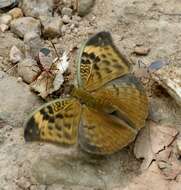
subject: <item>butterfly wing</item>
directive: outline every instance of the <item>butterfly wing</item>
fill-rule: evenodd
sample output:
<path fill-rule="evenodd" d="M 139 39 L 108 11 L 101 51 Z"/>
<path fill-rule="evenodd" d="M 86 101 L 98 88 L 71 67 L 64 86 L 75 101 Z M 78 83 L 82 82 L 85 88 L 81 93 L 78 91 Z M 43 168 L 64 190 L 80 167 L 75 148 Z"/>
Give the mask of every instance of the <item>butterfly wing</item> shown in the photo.
<path fill-rule="evenodd" d="M 115 115 L 125 120 L 129 119 L 129 124 L 137 129 L 144 127 L 146 118 L 147 118 L 148 112 L 148 102 L 147 97 L 141 84 L 132 74 L 113 80 L 109 83 L 92 94 L 101 101 L 107 102 L 108 104 L 112 105 L 113 108 L 110 112 Z"/>
<path fill-rule="evenodd" d="M 131 67 L 129 63 L 119 51 L 115 46 L 113 43 L 110 33 L 106 32 L 100 32 L 95 35 L 88 40 L 82 47 L 79 54 L 77 66 L 78 66 L 77 72 L 78 86 L 84 88 L 88 91 L 92 91 L 100 87 L 109 81 L 118 77 L 126 74 L 130 72 L 130 67 Z"/>
<path fill-rule="evenodd" d="M 77 141 L 77 136 L 79 121 L 80 121 L 81 107 L 79 103 L 76 99 L 66 98 L 68 99 L 58 99 L 50 102 L 37 109 L 29 118 L 26 122 L 25 125 L 24 136 L 26 141 L 47 141 L 57 143 L 66 144 L 70 145 L 71 144 L 75 144 Z"/>
<path fill-rule="evenodd" d="M 107 114 L 106 113 L 97 111 L 91 108 L 85 107 L 84 107 L 82 112 L 82 116 L 79 128 L 79 143 L 82 148 L 86 151 L 90 153 L 104 155 L 113 153 L 119 150 L 134 140 L 136 135 L 137 131 L 135 130 L 125 122 L 114 116 Z"/>

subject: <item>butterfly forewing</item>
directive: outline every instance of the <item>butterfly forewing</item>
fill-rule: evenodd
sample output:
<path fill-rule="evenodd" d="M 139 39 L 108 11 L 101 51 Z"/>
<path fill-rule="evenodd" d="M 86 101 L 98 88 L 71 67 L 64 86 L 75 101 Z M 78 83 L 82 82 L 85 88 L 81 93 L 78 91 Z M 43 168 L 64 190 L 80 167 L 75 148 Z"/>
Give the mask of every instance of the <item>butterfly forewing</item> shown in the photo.
<path fill-rule="evenodd" d="M 128 123 L 133 127 L 139 129 L 143 127 L 144 127 L 146 118 L 147 118 L 148 112 L 148 102 L 147 97 L 139 81 L 132 75 L 128 75 L 121 78 L 117 79 L 116 79 L 107 84 L 106 85 L 95 92 L 93 94 L 96 98 L 108 103 L 112 105 L 115 110 L 113 109 L 116 115 L 126 121 L 128 117 L 131 122 Z"/>
<path fill-rule="evenodd" d="M 133 141 L 135 137 L 137 132 L 125 122 L 115 117 L 102 112 L 100 112 L 90 108 L 84 107 L 83 109 L 81 121 L 79 128 L 79 142 L 82 148 L 86 151 L 95 154 L 102 154 L 100 155 L 110 154 L 115 152 L 119 150 Z"/>
<path fill-rule="evenodd" d="M 91 38 L 82 46 L 78 60 L 78 73 L 77 77 L 78 79 L 78 86 L 84 88 L 88 91 L 92 91 L 100 87 L 113 79 L 117 78 L 130 72 L 130 67 L 131 67 L 129 63 L 124 57 L 117 49 L 114 45 L 111 37 L 109 33 L 107 32 L 100 32 Z"/>
<path fill-rule="evenodd" d="M 77 132 L 80 119 L 81 109 L 81 107 L 79 103 L 76 99 L 66 98 L 68 99 L 58 99 L 54 101 L 52 101 L 44 105 L 35 111 L 29 118 L 25 124 L 25 128 L 24 135 L 26 140 L 29 141 L 48 141 L 56 143 L 67 144 L 75 144 L 77 141 Z"/>

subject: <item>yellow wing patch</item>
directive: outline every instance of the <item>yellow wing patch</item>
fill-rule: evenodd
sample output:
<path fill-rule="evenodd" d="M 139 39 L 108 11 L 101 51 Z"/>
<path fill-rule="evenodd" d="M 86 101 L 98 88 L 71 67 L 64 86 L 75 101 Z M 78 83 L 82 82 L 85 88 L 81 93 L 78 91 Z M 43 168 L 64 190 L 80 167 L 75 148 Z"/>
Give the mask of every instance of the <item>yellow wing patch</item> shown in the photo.
<path fill-rule="evenodd" d="M 130 72 L 131 66 L 127 60 L 124 57 L 117 49 L 114 45 L 112 41 L 111 37 L 109 33 L 103 32 L 105 33 L 99 33 L 95 36 L 94 36 L 85 44 L 83 49 L 81 53 L 81 57 L 79 58 L 78 67 L 78 81 L 79 85 L 88 91 L 92 91 L 100 87 L 113 79 L 117 78 L 126 74 Z"/>
<path fill-rule="evenodd" d="M 95 110 L 90 108 L 84 107 L 83 110 L 82 117 L 79 129 L 79 142 L 82 148 L 88 152 L 95 154 L 103 154 L 101 155 L 109 154 L 113 153 L 119 150 L 133 141 L 137 133 L 137 131 L 135 130 L 125 122 L 122 120 L 111 115 L 101 112 L 99 112 Z"/>

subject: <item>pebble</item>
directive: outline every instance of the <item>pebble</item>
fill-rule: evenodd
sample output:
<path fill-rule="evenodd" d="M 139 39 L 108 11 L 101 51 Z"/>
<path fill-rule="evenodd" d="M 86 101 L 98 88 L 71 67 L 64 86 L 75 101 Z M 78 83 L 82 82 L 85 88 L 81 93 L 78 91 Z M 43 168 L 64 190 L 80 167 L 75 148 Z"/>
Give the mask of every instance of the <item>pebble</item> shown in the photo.
<path fill-rule="evenodd" d="M 67 30 L 67 26 L 65 25 L 63 25 L 61 29 L 61 33 L 64 34 L 65 34 Z"/>
<path fill-rule="evenodd" d="M 72 16 L 72 9 L 70 8 L 65 7 L 63 8 L 62 8 L 61 12 L 62 16 L 66 15 L 70 17 Z"/>
<path fill-rule="evenodd" d="M 20 38 L 24 38 L 24 35 L 29 32 L 33 32 L 39 34 L 40 36 L 41 32 L 41 26 L 40 21 L 31 17 L 20 17 L 22 18 L 18 18 L 12 21 L 10 27 L 12 32 L 19 36 Z"/>
<path fill-rule="evenodd" d="M 78 15 L 80 16 L 84 16 L 90 12 L 92 7 L 93 7 L 94 3 L 94 0 L 78 0 L 77 7 Z"/>
<path fill-rule="evenodd" d="M 181 155 L 181 139 L 177 139 L 176 143 L 177 145 L 177 150 L 180 157 Z"/>
<path fill-rule="evenodd" d="M 12 16 L 7 14 L 3 14 L 0 18 L 0 23 L 3 24 L 9 25 L 12 19 Z"/>
<path fill-rule="evenodd" d="M 150 48 L 140 46 L 136 46 L 134 50 L 134 53 L 137 55 L 146 55 L 150 52 Z"/>
<path fill-rule="evenodd" d="M 63 24 L 62 19 L 59 17 L 54 17 L 50 19 L 49 19 L 48 23 L 46 23 L 42 26 L 44 26 L 43 29 L 43 36 L 46 38 L 52 38 L 59 37 L 61 34 L 61 28 Z"/>
<path fill-rule="evenodd" d="M 69 16 L 68 15 L 64 15 L 62 18 L 63 23 L 67 24 L 70 23 L 70 19 L 71 20 Z"/>
<path fill-rule="evenodd" d="M 3 32 L 7 31 L 9 28 L 9 26 L 5 24 L 0 24 L 0 31 Z"/>
<path fill-rule="evenodd" d="M 22 9 L 18 8 L 14 8 L 8 12 L 12 17 L 14 19 L 18 18 L 23 17 L 23 14 Z"/>
<path fill-rule="evenodd" d="M 29 83 L 33 82 L 36 77 L 41 70 L 40 69 L 37 64 L 37 63 L 34 59 L 28 58 L 27 58 L 22 61 L 18 63 L 18 74 L 25 82 Z"/>
<path fill-rule="evenodd" d="M 22 52 L 14 45 L 14 47 L 13 45 L 10 51 L 10 61 L 15 64 L 21 61 L 22 61 L 22 60 L 24 56 Z"/>

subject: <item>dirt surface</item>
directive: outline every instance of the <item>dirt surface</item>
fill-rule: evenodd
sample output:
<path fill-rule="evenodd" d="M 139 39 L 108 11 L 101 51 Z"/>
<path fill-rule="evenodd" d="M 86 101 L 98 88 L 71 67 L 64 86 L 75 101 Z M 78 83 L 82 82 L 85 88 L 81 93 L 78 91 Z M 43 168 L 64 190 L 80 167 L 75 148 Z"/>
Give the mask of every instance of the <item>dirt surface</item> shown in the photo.
<path fill-rule="evenodd" d="M 22 52 L 26 54 L 26 48 L 24 40 L 11 30 L 0 32 L 0 95 L 1 99 L 0 104 L 0 190 L 82 190 L 132 190 L 130 189 L 156 190 L 157 188 L 167 190 L 178 190 L 181 185 L 181 167 L 177 175 L 170 180 L 165 179 L 153 165 L 145 171 L 142 170 L 142 159 L 137 159 L 133 153 L 134 143 L 121 151 L 113 155 L 104 157 L 100 157 L 89 155 L 84 152 L 77 146 L 69 148 L 41 143 L 25 143 L 23 136 L 23 124 L 31 110 L 33 110 L 43 102 L 35 93 L 30 92 L 27 84 L 18 78 L 17 67 L 12 64 L 9 57 L 10 51 L 13 45 L 16 45 Z M 140 78 L 144 85 L 149 99 L 149 113 L 147 127 L 149 127 L 151 121 L 159 125 L 168 125 L 180 132 L 181 132 L 181 108 L 179 104 L 181 98 L 178 93 L 176 101 L 168 89 L 163 87 L 158 81 L 161 78 L 156 79 L 149 74 L 139 74 L 139 63 L 142 62 L 147 66 L 152 62 L 156 60 L 165 60 L 169 63 L 166 67 L 166 71 L 169 78 L 169 72 L 173 72 L 180 69 L 181 61 L 181 48 L 180 44 L 181 38 L 181 2 L 177 0 L 155 0 L 151 1 L 137 0 L 97 0 L 88 14 L 77 19 L 72 19 L 71 23 L 67 24 L 61 35 L 52 39 L 59 54 L 66 50 L 69 54 L 70 62 L 69 68 L 68 83 L 74 83 L 76 69 L 75 60 L 78 48 L 90 35 L 103 30 L 110 32 L 117 47 L 135 67 L 135 75 Z M 42 33 L 41 38 L 45 47 L 49 47 L 53 51 L 50 40 L 45 39 Z M 180 156 L 176 152 L 178 165 L 181 165 Z M 60 17 L 57 8 L 54 15 Z M 71 18 L 78 14 L 73 10 Z M 181 137 L 178 134 L 175 140 L 180 141 Z M 181 86 L 180 78 L 178 77 L 179 90 Z M 78 21 L 78 26 L 71 28 L 72 23 L 76 25 Z M 147 52 L 141 55 L 136 51 Z M 174 140 L 173 145 L 174 153 L 176 145 Z M 158 178 L 154 176 L 154 172 L 158 174 Z M 136 46 L 142 49 L 136 50 Z"/>

